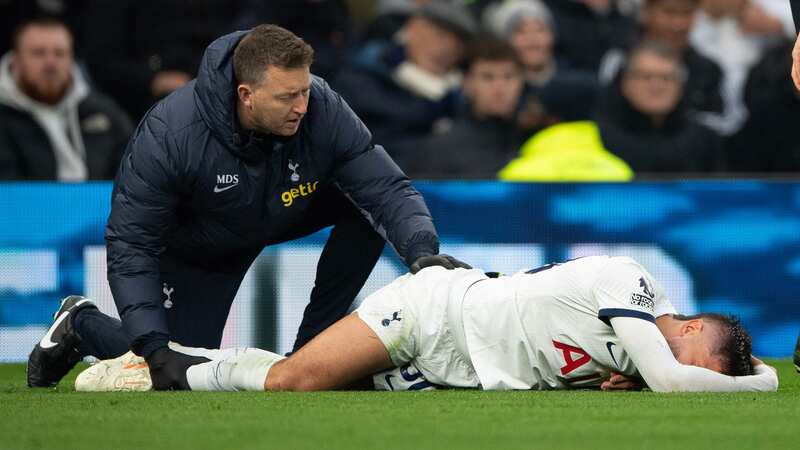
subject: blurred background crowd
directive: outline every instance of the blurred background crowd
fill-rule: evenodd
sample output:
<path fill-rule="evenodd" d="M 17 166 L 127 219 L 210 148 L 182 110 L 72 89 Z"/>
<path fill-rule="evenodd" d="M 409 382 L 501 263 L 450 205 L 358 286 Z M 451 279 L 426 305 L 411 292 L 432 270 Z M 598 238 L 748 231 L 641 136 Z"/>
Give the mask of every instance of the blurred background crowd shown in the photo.
<path fill-rule="evenodd" d="M 193 79 L 205 47 L 218 36 L 262 23 L 278 23 L 304 38 L 317 51 L 312 72 L 323 77 L 342 95 L 408 175 L 417 178 L 498 178 L 508 180 L 629 180 L 633 178 L 799 173 L 800 169 L 800 134 L 793 128 L 800 118 L 800 97 L 790 81 L 790 54 L 795 32 L 787 0 L 195 0 L 0 0 L 0 180 L 73 180 L 112 179 L 134 127 L 151 105 Z"/>

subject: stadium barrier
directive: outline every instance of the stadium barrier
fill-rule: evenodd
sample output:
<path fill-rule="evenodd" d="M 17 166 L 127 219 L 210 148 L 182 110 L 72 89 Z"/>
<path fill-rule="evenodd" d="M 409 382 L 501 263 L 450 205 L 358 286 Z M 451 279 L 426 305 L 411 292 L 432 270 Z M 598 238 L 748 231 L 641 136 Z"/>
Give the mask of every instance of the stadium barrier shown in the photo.
<path fill-rule="evenodd" d="M 800 325 L 800 182 L 734 181 L 646 182 L 619 184 L 535 184 L 470 181 L 416 182 L 427 201 L 442 239 L 442 249 L 479 268 L 507 273 L 548 263 L 592 254 L 630 255 L 638 260 L 660 281 L 679 312 L 721 311 L 738 315 L 753 334 L 755 352 L 760 356 L 781 357 L 790 356 Z M 104 226 L 110 209 L 110 183 L 67 184 L 0 183 L 0 362 L 22 361 L 49 325 L 60 297 L 79 292 L 95 299 L 106 313 L 117 315 L 105 276 Z M 266 249 L 247 274 L 229 316 L 222 346 L 255 345 L 288 352 L 313 284 L 315 265 L 329 230 L 325 230 L 300 240 Z M 356 302 L 407 270 L 388 247 Z"/>

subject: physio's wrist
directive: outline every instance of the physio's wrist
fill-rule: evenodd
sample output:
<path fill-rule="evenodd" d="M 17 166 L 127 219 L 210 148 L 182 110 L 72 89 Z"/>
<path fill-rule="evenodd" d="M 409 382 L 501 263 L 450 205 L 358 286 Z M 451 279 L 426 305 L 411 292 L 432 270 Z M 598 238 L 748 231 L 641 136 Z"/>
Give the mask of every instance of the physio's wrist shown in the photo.
<path fill-rule="evenodd" d="M 147 360 L 159 349 L 168 348 L 168 339 L 164 338 L 156 338 L 142 342 L 138 345 L 132 348 L 133 352 Z"/>
<path fill-rule="evenodd" d="M 427 256 L 432 256 L 438 253 L 433 251 L 427 243 L 420 243 L 411 246 L 407 252 L 406 263 L 409 267 L 420 258 Z"/>

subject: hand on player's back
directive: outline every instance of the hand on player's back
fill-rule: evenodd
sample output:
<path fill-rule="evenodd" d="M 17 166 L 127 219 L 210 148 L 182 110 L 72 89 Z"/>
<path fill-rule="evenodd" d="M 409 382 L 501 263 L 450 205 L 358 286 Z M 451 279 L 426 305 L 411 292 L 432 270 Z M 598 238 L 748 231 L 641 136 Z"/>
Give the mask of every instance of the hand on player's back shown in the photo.
<path fill-rule="evenodd" d="M 470 265 L 463 262 L 449 255 L 443 254 L 433 255 L 420 257 L 411 265 L 410 270 L 412 274 L 415 274 L 424 268 L 434 266 L 441 266 L 447 269 L 463 268 L 468 269 L 473 269 Z"/>

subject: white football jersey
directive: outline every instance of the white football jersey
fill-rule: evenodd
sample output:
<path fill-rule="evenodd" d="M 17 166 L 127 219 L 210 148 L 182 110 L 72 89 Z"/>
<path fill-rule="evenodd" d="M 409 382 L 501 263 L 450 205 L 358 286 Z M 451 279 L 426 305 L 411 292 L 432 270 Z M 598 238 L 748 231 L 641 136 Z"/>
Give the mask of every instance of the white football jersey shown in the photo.
<path fill-rule="evenodd" d="M 662 288 L 640 264 L 627 257 L 590 256 L 509 276 L 481 281 L 470 288 L 463 300 L 462 318 L 468 352 L 483 389 L 491 390 L 516 389 L 593 388 L 609 377 L 611 371 L 637 377 L 637 371 L 608 322 L 611 317 L 626 316 L 652 321 L 658 316 L 675 313 Z"/>

